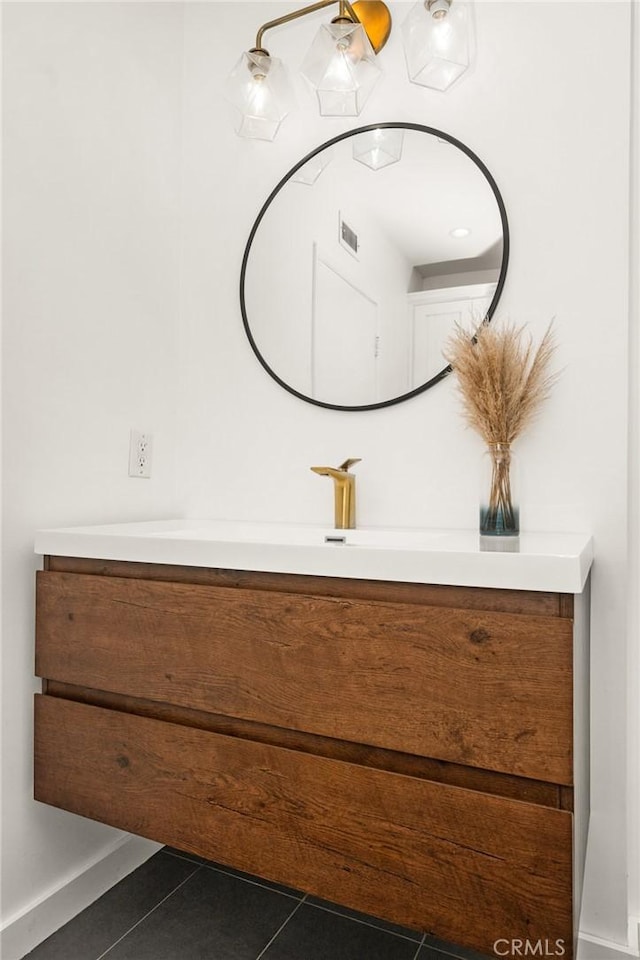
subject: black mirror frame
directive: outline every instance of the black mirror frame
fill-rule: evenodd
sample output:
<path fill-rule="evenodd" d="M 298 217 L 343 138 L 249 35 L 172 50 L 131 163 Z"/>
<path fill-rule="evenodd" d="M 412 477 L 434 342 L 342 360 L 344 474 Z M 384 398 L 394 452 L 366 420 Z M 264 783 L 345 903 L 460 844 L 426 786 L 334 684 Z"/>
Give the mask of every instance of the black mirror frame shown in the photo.
<path fill-rule="evenodd" d="M 485 316 L 485 322 L 490 322 L 503 290 L 509 258 L 510 242 L 508 222 L 504 202 L 493 176 L 485 165 L 471 149 L 449 134 L 428 126 L 406 122 L 385 122 L 352 129 L 325 142 L 304 157 L 280 180 L 263 205 L 251 230 L 243 257 L 240 278 L 240 303 L 244 329 L 255 355 L 268 374 L 284 389 L 305 402 L 325 408 L 343 411 L 365 411 L 384 408 L 410 399 L 424 392 L 444 379 L 453 371 L 449 364 L 424 384 L 398 397 L 376 403 L 363 405 L 338 405 L 314 399 L 300 392 L 281 379 L 264 359 L 252 335 L 246 310 L 245 293 L 245 282 L 248 260 L 255 234 L 269 206 L 282 188 L 302 166 L 323 150 L 345 139 L 378 129 L 394 129 L 413 130 L 431 134 L 454 145 L 471 159 L 484 175 L 492 189 L 499 209 L 503 233 L 503 257 L 496 289 Z"/>

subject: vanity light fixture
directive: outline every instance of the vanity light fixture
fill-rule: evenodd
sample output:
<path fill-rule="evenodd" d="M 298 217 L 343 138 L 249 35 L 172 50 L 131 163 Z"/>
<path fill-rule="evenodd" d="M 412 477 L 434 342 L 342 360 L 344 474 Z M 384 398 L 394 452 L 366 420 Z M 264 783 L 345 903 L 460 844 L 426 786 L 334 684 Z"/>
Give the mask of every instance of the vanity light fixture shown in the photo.
<path fill-rule="evenodd" d="M 302 65 L 301 72 L 316 92 L 320 115 L 325 116 L 358 116 L 382 72 L 376 62 L 376 55 L 362 24 L 339 16 L 330 23 L 321 26 Z"/>
<path fill-rule="evenodd" d="M 324 116 L 343 117 L 358 116 L 381 75 L 376 56 L 385 45 L 391 30 L 391 14 L 383 0 L 320 0 L 265 23 L 258 29 L 255 46 L 243 54 L 227 81 L 227 98 L 238 110 L 240 117 L 237 133 L 247 138 L 273 140 L 294 99 L 283 62 L 273 57 L 263 45 L 264 34 L 269 30 L 333 5 L 339 4 L 338 16 L 321 26 L 302 64 L 301 73 L 315 90 L 320 114 Z M 472 0 L 421 0 L 412 9 L 401 28 L 409 77 L 412 82 L 444 92 L 465 73 L 471 64 L 473 33 Z"/>
<path fill-rule="evenodd" d="M 288 113 L 293 102 L 285 66 L 280 59 L 272 58 L 265 50 L 253 49 L 244 53 L 228 78 L 226 84 L 227 99 L 237 108 L 240 119 L 236 132 L 241 136 L 253 139 L 274 140 L 281 123 Z"/>
<path fill-rule="evenodd" d="M 473 21 L 472 4 L 463 0 L 421 0 L 412 9 L 401 27 L 409 77 L 411 82 L 444 92 L 465 73 L 471 64 L 473 43 Z"/>
<path fill-rule="evenodd" d="M 227 81 L 227 97 L 240 113 L 238 134 L 245 137 L 272 140 L 290 108 L 291 101 L 285 69 L 281 61 L 272 57 L 263 45 L 263 35 L 268 30 L 335 4 L 339 4 L 339 14 L 329 23 L 321 26 L 302 65 L 302 73 L 316 91 L 320 114 L 324 116 L 358 116 L 381 74 L 375 58 L 388 39 L 391 28 L 391 16 L 385 3 L 380 0 L 357 0 L 353 4 L 346 0 L 320 0 L 315 3 L 263 24 L 257 32 L 255 47 L 244 53 Z"/>

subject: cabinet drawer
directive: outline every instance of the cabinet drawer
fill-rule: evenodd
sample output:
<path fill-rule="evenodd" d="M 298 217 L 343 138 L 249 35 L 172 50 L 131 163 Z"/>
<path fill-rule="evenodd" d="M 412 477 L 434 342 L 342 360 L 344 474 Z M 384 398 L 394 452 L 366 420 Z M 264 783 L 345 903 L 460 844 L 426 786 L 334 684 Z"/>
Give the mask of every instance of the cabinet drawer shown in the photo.
<path fill-rule="evenodd" d="M 122 578 L 43 572 L 38 575 L 37 608 L 37 674 L 43 677 L 361 743 L 567 785 L 572 783 L 572 623 L 568 619 L 458 609 L 409 603 L 348 599 Z"/>
<path fill-rule="evenodd" d="M 571 814 L 317 756 L 37 694 L 35 738 L 35 796 L 39 800 L 146 837 L 169 844 L 388 919 L 490 953 L 496 937 L 565 940 L 567 957 L 571 957 Z"/>

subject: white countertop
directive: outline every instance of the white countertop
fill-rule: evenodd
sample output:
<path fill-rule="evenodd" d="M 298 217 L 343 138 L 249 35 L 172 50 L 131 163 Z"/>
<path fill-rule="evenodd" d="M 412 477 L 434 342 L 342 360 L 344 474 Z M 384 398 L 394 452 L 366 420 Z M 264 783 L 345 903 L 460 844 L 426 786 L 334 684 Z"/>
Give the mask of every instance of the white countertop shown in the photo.
<path fill-rule="evenodd" d="M 593 560 L 592 537 L 581 533 L 522 533 L 516 542 L 500 539 L 495 550 L 481 549 L 478 531 L 371 528 L 342 531 L 319 525 L 220 520 L 173 519 L 169 520 L 41 530 L 36 535 L 35 552 L 39 554 L 312 575 L 569 593 L 582 592 Z M 346 543 L 325 543 L 325 536 L 346 536 Z"/>

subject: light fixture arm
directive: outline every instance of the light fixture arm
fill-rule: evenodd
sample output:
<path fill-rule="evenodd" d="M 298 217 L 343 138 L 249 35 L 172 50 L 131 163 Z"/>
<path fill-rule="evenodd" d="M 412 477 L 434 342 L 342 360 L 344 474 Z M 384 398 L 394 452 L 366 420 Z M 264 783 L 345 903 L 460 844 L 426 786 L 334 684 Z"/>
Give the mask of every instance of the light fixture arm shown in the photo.
<path fill-rule="evenodd" d="M 339 18 L 348 20 L 354 23 L 359 23 L 360 21 L 349 0 L 319 0 L 317 2 L 305 7 L 299 9 L 283 16 L 263 24 L 259 29 L 256 36 L 256 43 L 254 51 L 267 52 L 262 44 L 263 40 L 263 36 L 266 31 L 274 27 L 279 26 L 332 5 L 337 2 L 340 4 Z"/>

